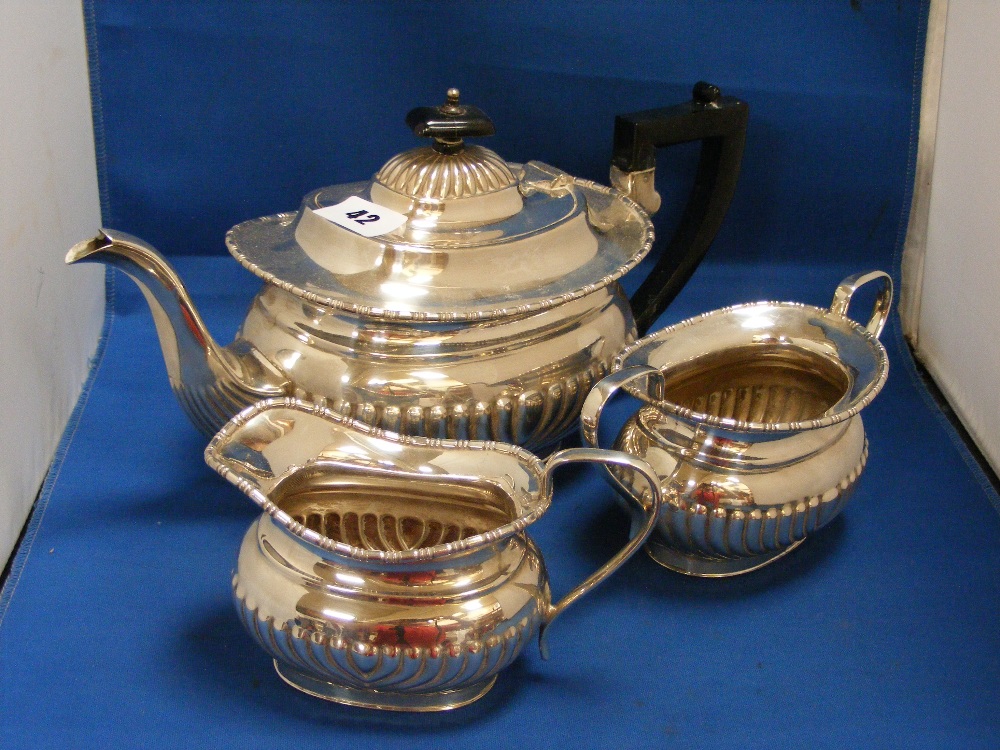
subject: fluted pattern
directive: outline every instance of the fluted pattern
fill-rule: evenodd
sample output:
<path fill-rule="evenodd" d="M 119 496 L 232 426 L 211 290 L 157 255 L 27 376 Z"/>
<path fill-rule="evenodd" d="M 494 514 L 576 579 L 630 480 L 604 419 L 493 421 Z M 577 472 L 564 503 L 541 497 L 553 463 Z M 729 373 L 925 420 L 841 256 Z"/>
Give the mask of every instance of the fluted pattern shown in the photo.
<path fill-rule="evenodd" d="M 500 626 L 485 638 L 451 642 L 443 632 L 436 643 L 417 645 L 396 643 L 379 645 L 367 640 L 302 628 L 291 622 L 278 622 L 247 602 L 239 584 L 238 577 L 234 577 L 234 601 L 243 625 L 254 640 L 276 660 L 316 679 L 355 689 L 413 693 L 430 693 L 452 690 L 487 681 L 512 662 L 537 631 L 540 619 L 536 607 L 513 623 Z"/>
<path fill-rule="evenodd" d="M 385 164 L 376 176 L 376 181 L 390 190 L 410 197 L 439 200 L 460 199 L 494 192 L 515 185 L 516 179 L 504 160 L 495 153 L 481 146 L 467 146 L 464 150 L 454 154 L 442 154 L 429 147 L 413 150 L 397 155 Z"/>
<path fill-rule="evenodd" d="M 591 387 L 607 373 L 607 366 L 601 361 L 581 373 L 546 385 L 543 389 L 507 390 L 489 402 L 468 400 L 436 405 L 403 407 L 376 402 L 339 399 L 334 401 L 300 389 L 291 394 L 302 400 L 318 404 L 369 425 L 405 435 L 438 438 L 491 440 L 519 445 L 531 449 L 553 444 L 574 428 L 584 400 Z M 184 411 L 199 430 L 211 437 L 231 418 L 248 406 L 276 394 L 255 392 L 236 379 L 221 378 L 202 387 L 175 387 L 174 391 Z"/>
<path fill-rule="evenodd" d="M 594 384 L 607 373 L 607 364 L 597 361 L 583 372 L 548 384 L 539 389 L 507 389 L 490 402 L 468 400 L 435 405 L 401 407 L 377 402 L 321 399 L 300 389 L 293 393 L 298 399 L 318 403 L 335 412 L 372 426 L 410 436 L 457 439 L 490 440 L 518 445 L 530 450 L 553 444 L 575 428 L 585 398 Z"/>
<path fill-rule="evenodd" d="M 424 548 L 456 541 L 490 531 L 485 528 L 479 529 L 469 526 L 410 516 L 398 516 L 383 514 L 346 512 L 342 514 L 335 511 L 315 512 L 303 514 L 293 514 L 291 518 L 306 527 L 335 541 L 364 549 L 388 551 L 401 551 Z"/>
<path fill-rule="evenodd" d="M 821 528 L 839 513 L 848 500 L 867 461 L 868 449 L 866 440 L 864 450 L 857 465 L 833 487 L 820 495 L 807 497 L 778 506 L 734 508 L 714 507 L 695 501 L 687 495 L 675 493 L 667 498 L 656 530 L 657 542 L 683 552 L 692 552 L 710 559 L 749 558 L 785 549 Z"/>
<path fill-rule="evenodd" d="M 226 422 L 245 408 L 265 398 L 274 397 L 274 392 L 258 392 L 249 388 L 240 380 L 228 378 L 220 378 L 214 382 L 196 387 L 182 385 L 174 387 L 174 392 L 183 410 L 196 427 L 207 436 L 214 436 Z"/>
<path fill-rule="evenodd" d="M 725 388 L 700 395 L 680 405 L 702 414 L 745 422 L 778 423 L 810 419 L 822 413 L 830 406 L 813 391 L 792 386 L 762 384 L 743 387 Z"/>

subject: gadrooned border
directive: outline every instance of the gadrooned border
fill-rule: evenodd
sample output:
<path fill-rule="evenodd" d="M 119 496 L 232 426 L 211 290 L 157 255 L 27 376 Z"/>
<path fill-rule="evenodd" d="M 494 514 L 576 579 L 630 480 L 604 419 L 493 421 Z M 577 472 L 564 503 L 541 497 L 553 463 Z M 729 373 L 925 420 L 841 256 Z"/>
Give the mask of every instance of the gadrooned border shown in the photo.
<path fill-rule="evenodd" d="M 288 212 L 254 219 L 236 226 L 227 233 L 226 244 L 231 255 L 246 269 L 266 282 L 319 306 L 350 312 L 360 316 L 390 320 L 421 322 L 469 322 L 502 319 L 546 310 L 585 296 L 609 285 L 637 266 L 650 251 L 654 238 L 653 226 L 646 211 L 634 201 L 615 188 L 580 178 L 572 178 L 573 184 L 579 187 L 615 197 L 646 222 L 642 244 L 629 260 L 615 271 L 575 290 L 536 302 L 488 310 L 435 312 L 427 311 L 400 311 L 358 304 L 311 292 L 281 279 L 260 267 L 243 255 L 233 237 L 233 232 L 237 227 L 252 223 L 282 223 L 290 225 L 298 212 Z"/>
<path fill-rule="evenodd" d="M 542 516 L 551 505 L 552 489 L 542 461 L 535 455 L 514 445 L 489 441 L 461 440 L 404 436 L 362 423 L 321 406 L 292 397 L 266 399 L 245 409 L 234 417 L 218 432 L 205 449 L 204 456 L 207 464 L 248 496 L 289 533 L 320 549 L 360 561 L 393 564 L 427 562 L 482 548 L 521 531 Z M 500 527 L 453 542 L 410 550 L 394 551 L 370 550 L 339 542 L 316 532 L 299 523 L 270 500 L 255 483 L 238 475 L 227 467 L 221 459 L 219 445 L 238 429 L 263 412 L 279 408 L 285 408 L 321 417 L 333 423 L 342 425 L 375 439 L 419 447 L 476 450 L 504 453 L 518 458 L 535 476 L 538 482 L 538 500 L 533 510 Z"/>
<path fill-rule="evenodd" d="M 813 430 L 844 422 L 854 417 L 878 395 L 887 380 L 889 367 L 887 351 L 877 337 L 851 318 L 837 315 L 836 317 L 850 325 L 854 331 L 871 345 L 877 356 L 877 376 L 845 409 L 834 414 L 808 420 L 773 423 L 737 420 L 705 414 L 669 401 L 655 401 L 648 397 L 642 397 L 636 389 L 626 390 L 662 411 L 673 415 L 682 420 L 696 422 L 702 425 L 737 431 L 766 433 Z M 735 311 L 761 306 L 791 308 L 815 313 L 820 316 L 832 315 L 829 309 L 793 302 L 760 301 L 734 305 L 703 313 L 662 329 L 623 348 L 612 360 L 611 373 L 622 370 L 628 358 L 642 349 L 652 346 L 665 337 L 711 318 L 730 314 Z"/>

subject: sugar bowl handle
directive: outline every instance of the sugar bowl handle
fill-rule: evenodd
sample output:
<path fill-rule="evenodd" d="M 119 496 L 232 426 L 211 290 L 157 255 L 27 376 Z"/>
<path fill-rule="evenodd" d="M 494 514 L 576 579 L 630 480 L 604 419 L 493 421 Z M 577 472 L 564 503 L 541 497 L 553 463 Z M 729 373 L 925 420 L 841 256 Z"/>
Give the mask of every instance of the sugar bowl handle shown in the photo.
<path fill-rule="evenodd" d="M 652 467 L 643 460 L 623 452 L 588 448 L 572 448 L 555 453 L 547 460 L 544 473 L 545 491 L 551 491 L 552 474 L 557 468 L 569 463 L 590 462 L 628 467 L 643 476 L 650 488 L 649 501 L 640 503 L 645 517 L 637 532 L 634 522 L 630 540 L 614 557 L 545 611 L 539 631 L 539 649 L 544 660 L 549 658 L 547 639 L 548 629 L 554 620 L 573 603 L 601 583 L 623 564 L 646 542 L 657 522 L 663 498 L 659 481 Z"/>
<path fill-rule="evenodd" d="M 865 326 L 866 330 L 877 338 L 884 328 L 889 312 L 893 296 L 893 285 L 891 277 L 879 269 L 854 274 L 844 279 L 836 288 L 829 312 L 842 317 L 847 317 L 848 309 L 854 292 L 863 285 L 872 281 L 882 280 L 882 288 L 875 301 L 870 319 Z"/>
<path fill-rule="evenodd" d="M 642 378 L 647 379 L 646 392 L 636 388 L 630 389 L 630 394 L 647 403 L 653 403 L 664 398 L 665 381 L 662 373 L 655 368 L 644 365 L 635 365 L 610 374 L 596 383 L 585 400 L 581 412 L 581 434 L 584 442 L 594 448 L 599 448 L 598 433 L 601 414 L 616 392 L 623 387 Z"/>

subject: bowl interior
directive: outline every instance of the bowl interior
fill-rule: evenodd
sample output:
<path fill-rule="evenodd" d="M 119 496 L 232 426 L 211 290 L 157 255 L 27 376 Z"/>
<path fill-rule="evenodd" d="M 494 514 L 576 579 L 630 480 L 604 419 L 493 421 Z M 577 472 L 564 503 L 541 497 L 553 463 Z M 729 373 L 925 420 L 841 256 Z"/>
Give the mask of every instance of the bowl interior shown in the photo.
<path fill-rule="evenodd" d="M 518 514 L 511 496 L 490 482 L 437 477 L 422 480 L 411 475 L 404 477 L 352 472 L 340 467 L 334 473 L 317 468 L 296 473 L 281 483 L 272 494 L 272 502 L 299 523 L 329 539 L 360 549 L 387 552 L 397 552 L 429 548 L 473 537 L 502 527 L 517 519 Z"/>
<path fill-rule="evenodd" d="M 665 383 L 663 399 L 701 414 L 744 422 L 782 423 L 816 419 L 833 410 L 851 391 L 852 379 L 846 369 L 837 362 L 805 348 L 778 344 L 756 344 L 729 348 L 709 353 L 667 368 L 663 372 Z"/>

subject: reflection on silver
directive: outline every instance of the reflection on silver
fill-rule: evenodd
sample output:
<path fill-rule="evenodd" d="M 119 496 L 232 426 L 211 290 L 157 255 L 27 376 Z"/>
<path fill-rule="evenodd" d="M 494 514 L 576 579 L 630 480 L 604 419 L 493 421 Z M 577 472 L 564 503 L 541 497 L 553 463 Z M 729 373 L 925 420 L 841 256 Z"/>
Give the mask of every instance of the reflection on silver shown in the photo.
<path fill-rule="evenodd" d="M 390 159 L 376 175 L 375 181 L 387 189 L 412 198 L 431 200 L 461 199 L 495 192 L 517 185 L 517 179 L 505 161 L 494 152 L 481 146 L 466 145 L 463 150 L 455 154 L 443 154 L 429 146 L 405 152 Z"/>
<path fill-rule="evenodd" d="M 491 181 L 464 183 L 462 198 L 434 198 L 439 183 L 410 187 L 431 192 L 421 197 L 403 196 L 376 180 L 322 189 L 307 195 L 298 213 L 263 217 L 232 228 L 226 242 L 236 259 L 266 282 L 232 344 L 223 347 L 214 342 L 175 271 L 151 246 L 134 237 L 108 229 L 71 249 L 66 262 L 102 262 L 122 269 L 140 286 L 153 312 L 172 387 L 190 418 L 204 433 L 211 434 L 241 408 L 263 398 L 285 395 L 313 401 L 366 423 L 409 434 L 460 439 L 492 439 L 536 449 L 555 443 L 573 429 L 585 394 L 608 371 L 612 354 L 635 338 L 634 316 L 617 281 L 649 252 L 653 230 L 646 212 L 617 192 L 536 162 L 508 166 L 516 184 L 489 193 Z M 407 224 L 387 235 L 367 239 L 317 216 L 316 209 L 336 204 L 353 195 L 385 202 L 408 216 Z M 383 178 L 396 189 L 402 176 L 391 170 Z"/>
<path fill-rule="evenodd" d="M 612 163 L 610 170 L 610 177 L 611 185 L 635 201 L 651 215 L 656 213 L 659 209 L 661 204 L 661 197 L 655 188 L 655 168 L 633 172 L 624 172 Z"/>
<path fill-rule="evenodd" d="M 836 516 L 847 501 L 865 465 L 869 448 L 859 412 L 879 393 L 888 375 L 888 356 L 877 338 L 884 326 L 892 300 L 891 278 L 880 270 L 851 276 L 838 286 L 830 310 L 793 303 L 764 302 L 720 309 L 669 327 L 626 347 L 613 363 L 613 374 L 597 384 L 585 403 L 581 415 L 585 442 L 597 447 L 600 416 L 609 399 L 622 387 L 643 402 L 618 435 L 614 448 L 647 460 L 660 477 L 666 497 L 658 528 L 646 548 L 664 566 L 697 576 L 729 576 L 753 570 L 782 556 Z M 869 321 L 864 327 L 845 316 L 855 289 L 873 280 L 883 283 Z M 635 484 L 629 469 L 615 468 L 608 472 L 614 484 L 625 496 L 637 499 L 644 486 Z"/>
<path fill-rule="evenodd" d="M 369 427 L 313 405 L 285 398 L 262 402 L 237 416 L 223 428 L 206 449 L 206 461 L 265 510 L 245 535 L 232 585 L 237 610 L 249 634 L 271 656 L 282 679 L 304 692 L 341 703 L 404 711 L 432 711 L 458 707 L 479 698 L 536 634 L 545 657 L 547 628 L 560 613 L 612 573 L 644 543 L 655 525 L 662 499 L 655 473 L 642 460 L 617 452 L 583 448 L 557 452 L 544 463 L 521 448 L 495 443 L 408 438 Z M 544 514 L 552 499 L 552 472 L 563 464 L 589 461 L 626 468 L 633 478 L 645 477 L 647 490 L 637 489 L 633 538 L 611 560 L 557 603 L 551 604 L 547 575 L 539 550 L 523 530 Z"/>

